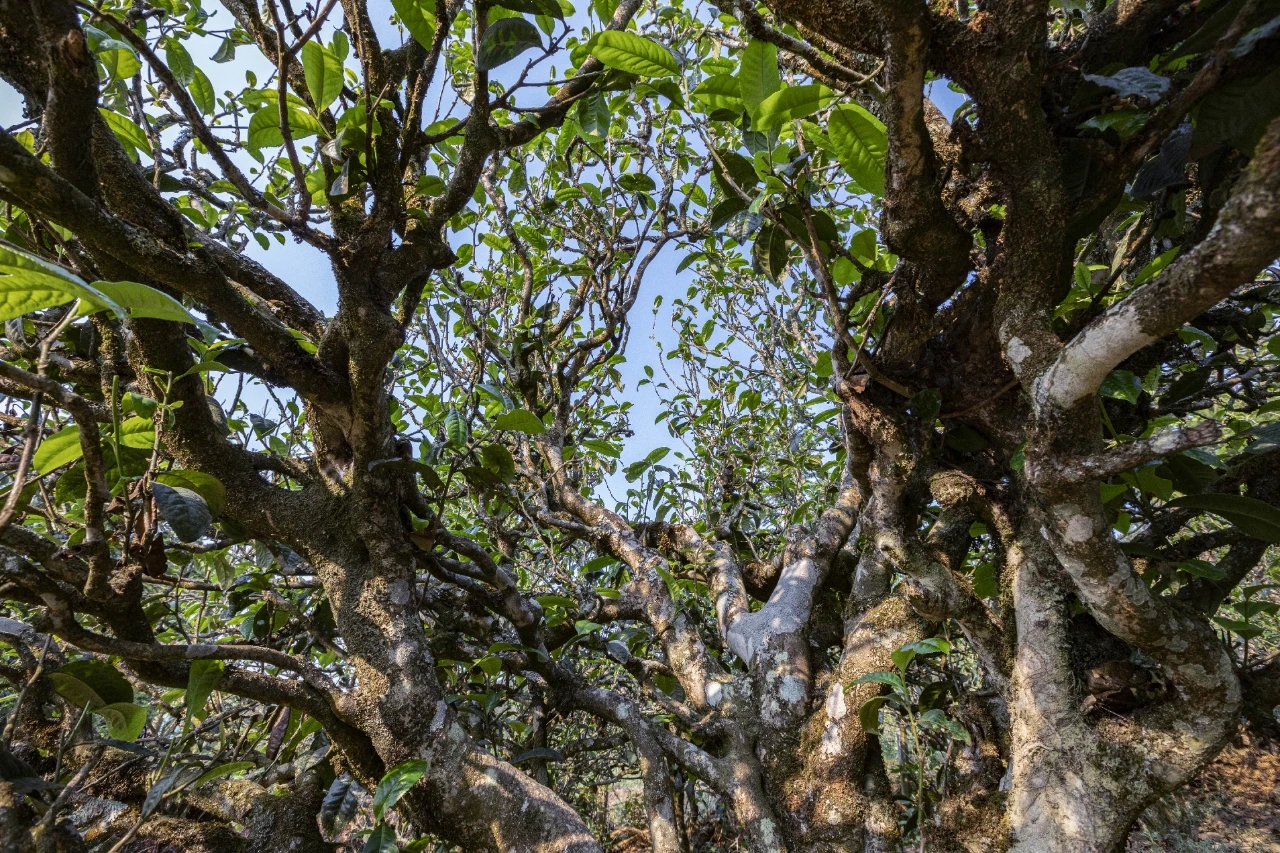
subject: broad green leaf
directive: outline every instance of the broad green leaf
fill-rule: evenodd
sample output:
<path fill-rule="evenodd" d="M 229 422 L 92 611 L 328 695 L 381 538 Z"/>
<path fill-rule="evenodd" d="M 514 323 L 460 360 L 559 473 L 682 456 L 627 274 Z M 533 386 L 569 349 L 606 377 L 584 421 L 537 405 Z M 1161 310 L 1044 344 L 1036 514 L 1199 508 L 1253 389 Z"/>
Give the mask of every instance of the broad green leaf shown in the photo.
<path fill-rule="evenodd" d="M 497 676 L 501 670 L 502 662 L 500 658 L 494 655 L 486 655 L 477 661 L 476 664 L 479 668 L 492 678 Z"/>
<path fill-rule="evenodd" d="M 305 44 L 301 53 L 306 84 L 317 111 L 323 111 L 336 100 L 343 87 L 343 65 L 332 52 L 313 39 Z"/>
<path fill-rule="evenodd" d="M 836 150 L 838 159 L 845 170 L 862 188 L 878 197 L 883 196 L 885 188 L 885 161 L 888 145 L 886 130 L 882 122 L 858 104 L 845 104 L 833 110 L 828 120 L 828 135 Z"/>
<path fill-rule="evenodd" d="M 132 742 L 136 741 L 147 721 L 147 712 L 145 708 L 131 702 L 118 702 L 95 708 L 94 712 L 103 718 L 106 723 L 110 737 L 121 741 Z"/>
<path fill-rule="evenodd" d="M 1224 617 L 1214 617 L 1214 621 L 1221 626 L 1247 640 L 1255 639 L 1263 633 L 1263 629 L 1259 626 L 1245 621 L 1231 619 Z"/>
<path fill-rule="evenodd" d="M 223 660 L 201 659 L 192 662 L 185 697 L 185 704 L 189 718 L 202 721 L 206 716 L 206 708 L 209 697 L 216 688 L 225 671 L 225 664 Z"/>
<path fill-rule="evenodd" d="M 1140 97 L 1154 103 L 1160 100 L 1172 83 L 1168 78 L 1154 73 L 1144 65 L 1121 69 L 1110 75 L 1101 75 L 1085 74 L 1084 79 L 1115 92 L 1124 97 Z"/>
<path fill-rule="evenodd" d="M 608 100 L 603 92 L 596 92 L 578 102 L 576 113 L 578 122 L 585 133 L 602 139 L 608 136 L 612 122 L 612 113 Z"/>
<path fill-rule="evenodd" d="M 1118 370 L 1108 374 L 1100 385 L 1099 392 L 1101 396 L 1124 400 L 1135 405 L 1143 391 L 1141 380 L 1130 371 Z"/>
<path fill-rule="evenodd" d="M 1280 544 L 1280 510 L 1263 501 L 1240 495 L 1210 493 L 1184 496 L 1169 502 L 1168 506 L 1203 510 L 1219 516 L 1249 535 L 1267 542 Z"/>
<path fill-rule="evenodd" d="M 63 304 L 78 299 L 97 310 L 111 309 L 120 315 L 124 312 L 107 295 L 88 285 L 79 277 L 37 257 L 5 245 L 0 245 L 0 321 L 11 320 L 31 312 Z"/>
<path fill-rule="evenodd" d="M 538 435 L 546 432 L 546 428 L 540 419 L 527 410 L 517 409 L 498 416 L 494 424 L 495 429 L 500 430 L 516 431 L 531 435 Z"/>
<path fill-rule="evenodd" d="M 782 87 L 777 58 L 777 50 L 775 45 L 752 39 L 743 52 L 739 71 L 740 97 L 749 114 L 755 119 L 763 102 Z"/>
<path fill-rule="evenodd" d="M 725 109 L 740 113 L 744 108 L 744 102 L 741 93 L 741 85 L 739 79 L 731 74 L 724 73 L 711 76 L 706 79 L 691 93 L 694 100 L 706 105 L 709 111 Z"/>
<path fill-rule="evenodd" d="M 166 39 L 165 57 L 166 63 L 173 75 L 183 87 L 191 85 L 195 77 L 195 66 L 191 56 L 184 46 L 176 38 L 170 37 Z"/>
<path fill-rule="evenodd" d="M 1179 563 L 1177 568 L 1193 576 L 1213 580 L 1221 580 L 1225 578 L 1225 572 L 1217 566 L 1209 561 L 1198 559 L 1191 559 Z"/>
<path fill-rule="evenodd" d="M 194 542 L 202 536 L 212 522 L 212 515 L 203 497 L 196 491 L 182 487 L 173 487 L 157 482 L 152 485 L 152 496 L 161 515 L 182 542 Z"/>
<path fill-rule="evenodd" d="M 283 137 L 280 126 L 277 102 L 273 101 L 268 102 L 253 115 L 249 124 L 247 141 L 249 148 L 256 150 L 283 145 Z M 287 111 L 291 135 L 295 141 L 315 135 L 323 133 L 323 127 L 315 117 L 303 109 L 291 105 Z"/>
<path fill-rule="evenodd" d="M 606 66 L 644 77 L 664 77 L 678 74 L 679 68 L 674 56 L 666 48 L 651 40 L 628 32 L 607 30 L 597 35 L 591 54 Z"/>
<path fill-rule="evenodd" d="M 129 317 L 134 319 L 143 318 L 166 320 L 194 325 L 199 323 L 177 300 L 162 292 L 146 285 L 130 281 L 109 282 L 105 281 L 95 281 L 92 287 L 104 294 L 121 307 Z M 80 314 L 93 313 L 94 308 L 81 308 Z"/>
<path fill-rule="evenodd" d="M 833 93 L 823 85 L 815 83 L 805 85 L 785 87 L 766 98 L 757 108 L 755 119 L 756 128 L 762 131 L 774 129 L 788 121 L 805 117 L 817 111 L 833 97 Z"/>
<path fill-rule="evenodd" d="M 436 25 L 434 0 L 391 0 L 392 5 L 401 21 L 412 36 L 424 48 L 430 49 L 434 37 Z"/>
<path fill-rule="evenodd" d="M 418 759 L 411 759 L 394 767 L 385 774 L 379 782 L 373 800 L 373 811 L 375 819 L 381 821 L 387 809 L 392 808 L 403 796 L 426 772 L 430 766 L 428 760 Z"/>
<path fill-rule="evenodd" d="M 134 697 L 133 686 L 110 664 L 105 661 L 96 659 L 83 659 L 66 663 L 50 675 L 59 675 L 78 681 L 90 690 L 104 705 L 133 702 Z M 84 703 L 77 702 L 82 708 Z"/>
<path fill-rule="evenodd" d="M 476 69 L 482 71 L 491 70 L 504 64 L 530 48 L 542 48 L 541 35 L 535 26 L 520 16 L 498 20 L 490 25 L 485 31 L 476 52 Z"/>
<path fill-rule="evenodd" d="M 226 493 L 225 486 L 214 476 L 203 472 L 188 470 L 176 469 L 156 476 L 156 481 L 172 487 L 183 487 L 199 493 L 204 499 L 214 517 L 220 514 L 225 505 Z"/>
<path fill-rule="evenodd" d="M 151 149 L 149 140 L 144 130 L 129 117 L 102 107 L 98 107 L 100 112 L 107 124 L 120 141 L 128 154 L 136 161 L 138 157 L 138 152 L 145 152 L 150 154 Z"/>
<path fill-rule="evenodd" d="M 37 448 L 33 456 L 32 464 L 36 471 L 42 474 L 46 474 L 62 466 L 81 458 L 83 454 L 80 439 L 80 428 L 76 425 L 71 425 L 45 438 Z"/>
<path fill-rule="evenodd" d="M 914 650 L 907 648 L 901 648 L 891 653 L 891 659 L 894 664 L 900 671 L 905 673 L 909 665 L 916 655 Z"/>

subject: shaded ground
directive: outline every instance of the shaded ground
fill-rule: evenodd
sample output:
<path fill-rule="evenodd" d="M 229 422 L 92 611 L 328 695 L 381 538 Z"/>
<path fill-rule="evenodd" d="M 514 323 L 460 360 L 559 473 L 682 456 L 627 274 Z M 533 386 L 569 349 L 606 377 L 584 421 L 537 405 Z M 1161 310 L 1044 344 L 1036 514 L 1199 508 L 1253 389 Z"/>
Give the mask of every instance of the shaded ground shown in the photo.
<path fill-rule="evenodd" d="M 1229 746 L 1197 780 L 1149 809 L 1128 843 L 1129 853 L 1280 853 L 1280 745 L 1264 746 L 1247 742 L 1242 746 Z"/>

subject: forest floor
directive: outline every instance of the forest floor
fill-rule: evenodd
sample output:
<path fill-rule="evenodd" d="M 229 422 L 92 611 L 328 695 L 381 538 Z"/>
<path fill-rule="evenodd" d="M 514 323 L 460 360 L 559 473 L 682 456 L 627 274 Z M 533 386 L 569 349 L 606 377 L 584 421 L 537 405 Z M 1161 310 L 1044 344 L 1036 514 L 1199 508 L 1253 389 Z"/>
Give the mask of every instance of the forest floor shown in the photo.
<path fill-rule="evenodd" d="M 1229 746 L 1195 781 L 1156 804 L 1145 812 L 1128 845 L 1129 853 L 1280 853 L 1280 744 L 1261 745 L 1247 741 Z"/>

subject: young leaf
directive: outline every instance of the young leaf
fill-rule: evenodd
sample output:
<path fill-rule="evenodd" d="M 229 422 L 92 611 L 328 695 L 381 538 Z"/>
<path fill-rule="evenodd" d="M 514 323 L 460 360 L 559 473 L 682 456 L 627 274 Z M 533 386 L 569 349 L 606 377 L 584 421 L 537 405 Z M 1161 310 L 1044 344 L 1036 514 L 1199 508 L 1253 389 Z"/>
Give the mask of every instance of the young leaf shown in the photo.
<path fill-rule="evenodd" d="M 283 145 L 283 135 L 281 131 L 277 103 L 273 100 L 268 102 L 253 115 L 249 123 L 247 143 L 249 148 L 254 150 Z M 317 119 L 303 109 L 290 105 L 287 111 L 288 120 L 292 138 L 296 140 L 323 133 L 323 127 Z"/>
<path fill-rule="evenodd" d="M 676 60 L 669 50 L 653 41 L 627 32 L 607 30 L 598 34 L 590 53 L 606 66 L 644 77 L 660 77 L 677 75 L 679 69 Z"/>
<path fill-rule="evenodd" d="M 305 79 L 309 93 L 318 112 L 327 109 L 337 98 L 343 87 L 343 65 L 334 54 L 313 39 L 305 44 L 301 53 Z"/>
<path fill-rule="evenodd" d="M 257 767 L 256 763 L 251 761 L 236 761 L 219 765 L 210 769 L 194 780 L 189 787 L 195 789 L 219 778 L 245 771 L 251 770 Z"/>
<path fill-rule="evenodd" d="M 739 113 L 744 109 L 744 102 L 741 93 L 741 85 L 738 78 L 726 73 L 714 75 L 706 79 L 691 93 L 694 100 L 703 103 L 710 112 L 723 109 Z"/>
<path fill-rule="evenodd" d="M 832 92 L 823 85 L 815 83 L 797 86 L 786 86 L 768 97 L 758 106 L 755 117 L 755 128 L 761 131 L 774 129 L 788 121 L 803 118 L 819 110 L 832 96 Z"/>
<path fill-rule="evenodd" d="M 198 321 L 177 300 L 162 292 L 146 285 L 130 281 L 109 282 L 105 281 L 95 281 L 92 286 L 123 308 L 129 317 L 134 319 L 143 318 L 172 321 L 186 324 L 197 325 Z M 81 308 L 81 314 L 93 313 L 93 307 Z"/>
<path fill-rule="evenodd" d="M 373 800 L 373 812 L 376 820 L 381 821 L 387 809 L 392 808 L 399 800 L 425 773 L 429 767 L 429 762 L 422 759 L 411 759 L 394 767 L 385 774 L 379 782 Z"/>
<path fill-rule="evenodd" d="M 107 109 L 103 107 L 99 107 L 100 112 L 107 124 L 122 144 L 127 152 L 133 160 L 137 161 L 139 152 L 150 153 L 151 149 L 150 141 L 142 128 L 125 115 Z"/>
<path fill-rule="evenodd" d="M 888 699 L 888 696 L 877 696 L 870 699 L 859 708 L 859 720 L 863 730 L 870 734 L 879 735 L 879 712 Z"/>
<path fill-rule="evenodd" d="M 476 70 L 485 71 L 491 70 L 504 64 L 528 49 L 542 47 L 541 35 L 535 26 L 520 16 L 498 20 L 490 25 L 485 31 L 477 50 L 476 61 Z"/>
<path fill-rule="evenodd" d="M 180 540 L 184 542 L 194 542 L 202 536 L 212 522 L 212 515 L 203 497 L 195 491 L 184 487 L 173 487 L 157 482 L 152 485 L 152 494 L 160 514 L 168 523 Z"/>
<path fill-rule="evenodd" d="M 58 432 L 45 438 L 37 448 L 32 459 L 32 464 L 37 472 L 45 474 L 82 457 L 82 448 L 80 442 L 80 427 L 73 425 L 64 428 Z"/>
<path fill-rule="evenodd" d="M 77 299 L 97 310 L 109 309 L 119 313 L 124 313 L 107 295 L 86 284 L 83 280 L 61 268 L 37 257 L 5 245 L 0 245 L 0 321 L 15 319 L 31 312 L 64 304 Z"/>
<path fill-rule="evenodd" d="M 882 122 L 858 104 L 846 104 L 834 109 L 828 121 L 828 135 L 836 149 L 838 159 L 845 170 L 861 187 L 878 197 L 883 196 L 885 187 L 885 161 L 888 145 L 886 129 Z"/>

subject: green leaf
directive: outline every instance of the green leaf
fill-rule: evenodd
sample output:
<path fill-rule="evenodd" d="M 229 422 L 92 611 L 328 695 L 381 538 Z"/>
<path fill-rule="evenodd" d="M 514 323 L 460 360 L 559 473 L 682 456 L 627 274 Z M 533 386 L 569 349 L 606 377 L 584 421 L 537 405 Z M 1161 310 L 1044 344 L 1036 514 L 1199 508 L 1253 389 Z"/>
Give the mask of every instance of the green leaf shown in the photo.
<path fill-rule="evenodd" d="M 877 696 L 870 699 L 859 708 L 859 720 L 863 730 L 870 734 L 879 735 L 879 714 L 882 707 L 889 699 L 885 696 Z"/>
<path fill-rule="evenodd" d="M 88 285 L 76 275 L 37 257 L 5 245 L 0 245 L 0 321 L 15 319 L 31 312 L 64 304 L 77 298 L 98 310 L 110 309 L 121 315 L 124 311 L 105 294 Z"/>
<path fill-rule="evenodd" d="M 184 86 L 190 85 L 194 78 L 195 66 L 191 56 L 184 46 L 176 38 L 170 37 L 166 39 L 165 55 L 166 63 L 175 78 Z"/>
<path fill-rule="evenodd" d="M 1239 495 L 1210 493 L 1184 496 L 1168 502 L 1168 506 L 1203 510 L 1219 516 L 1249 535 L 1270 543 L 1280 544 L 1280 510 L 1260 500 Z"/>
<path fill-rule="evenodd" d="M 256 150 L 283 145 L 283 135 L 281 131 L 277 102 L 273 100 L 268 102 L 253 115 L 249 124 L 247 142 L 249 149 Z M 292 138 L 296 140 L 323 133 L 323 127 L 315 117 L 301 108 L 289 105 L 287 113 Z"/>
<path fill-rule="evenodd" d="M 999 594 L 999 587 L 994 565 L 990 563 L 982 563 L 977 566 L 974 572 L 972 582 L 974 594 L 981 598 L 997 598 Z"/>
<path fill-rule="evenodd" d="M 301 52 L 306 84 L 317 112 L 325 110 L 338 98 L 343 86 L 343 67 L 337 56 L 313 39 L 305 44 Z"/>
<path fill-rule="evenodd" d="M 430 49 L 433 41 L 436 27 L 436 20 L 434 12 L 435 4 L 432 0 L 391 0 L 392 5 L 401 21 L 414 39 L 425 48 Z"/>
<path fill-rule="evenodd" d="M 117 39 L 106 39 L 99 44 L 97 57 L 103 64 L 111 78 L 115 80 L 126 80 L 132 77 L 141 70 L 142 64 L 129 44 Z"/>
<path fill-rule="evenodd" d="M 905 684 L 900 674 L 892 671 L 877 671 L 865 675 L 855 680 L 853 684 L 874 683 L 885 684 L 895 688 L 900 692 L 905 693 Z"/>
<path fill-rule="evenodd" d="M 379 782 L 373 800 L 373 811 L 375 819 L 381 821 L 387 809 L 392 808 L 413 785 L 417 783 L 429 768 L 429 761 L 421 759 L 411 759 L 394 767 L 385 774 Z"/>
<path fill-rule="evenodd" d="M 225 486 L 214 476 L 203 472 L 179 469 L 175 469 L 157 476 L 155 481 L 177 488 L 186 488 L 196 492 L 204 499 L 213 517 L 219 516 L 225 506 L 226 496 Z"/>
<path fill-rule="evenodd" d="M 103 718 L 111 738 L 131 743 L 137 740 L 147 722 L 147 712 L 145 708 L 131 702 L 118 702 L 95 708 L 94 712 Z"/>
<path fill-rule="evenodd" d="M 816 112 L 831 99 L 833 93 L 821 84 L 816 83 L 797 86 L 786 86 L 768 97 L 758 106 L 755 121 L 756 129 L 763 131 L 776 128 L 788 121 L 802 118 Z"/>
<path fill-rule="evenodd" d="M 155 439 L 154 424 L 150 419 L 139 417 L 131 417 L 121 422 L 118 438 L 122 446 L 138 449 L 149 450 L 153 448 Z"/>
<path fill-rule="evenodd" d="M 452 445 L 460 447 L 466 444 L 469 432 L 467 422 L 461 411 L 452 407 L 446 414 L 444 421 L 444 429 L 447 442 Z"/>
<path fill-rule="evenodd" d="M 487 71 L 499 67 L 530 48 L 542 48 L 541 35 L 536 27 L 524 18 L 515 17 L 497 20 L 486 29 L 476 52 L 476 69 L 482 71 Z"/>
<path fill-rule="evenodd" d="M 1142 269 L 1133 282 L 1134 286 L 1143 284 L 1158 274 L 1176 257 L 1181 250 L 1180 246 L 1168 250 L 1155 258 Z"/>
<path fill-rule="evenodd" d="M 190 788 L 195 789 L 215 780 L 233 774 L 254 769 L 258 766 L 253 761 L 236 761 L 219 765 L 210 769 L 197 778 L 191 783 Z"/>
<path fill-rule="evenodd" d="M 530 435 L 538 435 L 546 432 L 546 428 L 540 419 L 532 413 L 523 409 L 517 409 L 498 416 L 494 423 L 494 428 L 498 430 L 516 431 Z"/>
<path fill-rule="evenodd" d="M 151 153 L 150 142 L 144 130 L 127 116 L 99 106 L 99 112 L 132 159 L 138 160 L 138 152 Z"/>
<path fill-rule="evenodd" d="M 71 425 L 45 438 L 37 448 L 33 456 L 32 464 L 36 471 L 42 474 L 47 474 L 60 467 L 81 458 L 83 454 L 80 439 L 80 427 Z"/>
<path fill-rule="evenodd" d="M 183 487 L 174 487 L 158 482 L 152 485 L 152 496 L 161 515 L 182 542 L 195 542 L 202 536 L 212 522 L 212 515 L 208 506 L 203 497 L 196 491 Z"/>
<path fill-rule="evenodd" d="M 711 112 L 724 109 L 740 114 L 744 108 L 744 102 L 741 93 L 741 85 L 739 79 L 732 74 L 722 73 L 706 78 L 691 94 L 695 100 L 705 105 Z"/>
<path fill-rule="evenodd" d="M 485 446 L 481 451 L 481 459 L 484 467 L 494 473 L 502 482 L 507 482 L 515 477 L 516 469 L 514 460 L 509 450 L 504 446 L 497 444 L 491 444 Z"/>
<path fill-rule="evenodd" d="M 907 648 L 901 648 L 891 653 L 891 659 L 896 667 L 902 672 L 905 673 L 910 663 L 917 654 L 914 650 Z"/>
<path fill-rule="evenodd" d="M 739 93 L 743 104 L 754 121 L 763 102 L 781 88 L 781 80 L 777 59 L 777 50 L 774 45 L 753 39 L 749 42 L 742 55 L 739 71 Z"/>
<path fill-rule="evenodd" d="M 628 32 L 607 30 L 597 35 L 590 53 L 606 66 L 644 77 L 664 77 L 678 74 L 679 68 L 674 56 L 664 47 L 649 39 Z"/>
<path fill-rule="evenodd" d="M 838 159 L 845 170 L 862 188 L 878 197 L 883 196 L 885 188 L 885 161 L 888 145 L 886 129 L 882 122 L 858 104 L 845 104 L 833 110 L 828 120 L 828 135 L 836 149 Z"/>
<path fill-rule="evenodd" d="M 132 702 L 134 698 L 133 686 L 113 666 L 105 661 L 96 659 L 83 659 L 66 663 L 49 676 L 59 675 L 66 679 L 72 679 L 79 682 L 93 694 L 91 698 L 96 698 L 103 705 Z M 59 694 L 84 708 L 86 703 L 74 699 L 58 688 Z"/>
<path fill-rule="evenodd" d="M 198 321 L 175 299 L 160 291 L 146 285 L 130 281 L 109 282 L 105 281 L 95 281 L 92 286 L 123 308 L 129 317 L 134 319 L 143 318 L 165 320 L 194 325 L 198 325 Z M 92 309 L 81 308 L 81 314 L 92 313 Z"/>
<path fill-rule="evenodd" d="M 834 370 L 831 352 L 824 350 L 818 354 L 816 361 L 814 370 L 817 377 L 822 378 L 827 378 L 833 375 Z"/>
<path fill-rule="evenodd" d="M 193 78 L 187 89 L 197 109 L 207 117 L 212 116 L 216 109 L 216 102 L 215 91 L 211 82 L 205 73 L 197 67 L 194 71 Z"/>
<path fill-rule="evenodd" d="M 494 5 L 511 11 L 563 20 L 565 16 L 564 11 L 557 0 L 494 0 Z"/>
<path fill-rule="evenodd" d="M 1224 617 L 1214 617 L 1214 621 L 1228 630 L 1247 640 L 1253 639 L 1259 636 L 1263 633 L 1263 629 L 1259 626 L 1251 624 L 1245 621 L 1231 619 Z"/>
<path fill-rule="evenodd" d="M 1177 568 L 1193 576 L 1213 580 L 1221 580 L 1225 578 L 1225 572 L 1213 563 L 1199 559 L 1191 559 L 1179 563 Z"/>
<path fill-rule="evenodd" d="M 1104 379 L 1099 389 L 1101 396 L 1124 400 L 1135 405 L 1144 390 L 1140 379 L 1130 371 L 1116 370 L 1108 374 Z"/>
<path fill-rule="evenodd" d="M 367 839 L 361 853 L 397 853 L 396 836 L 394 829 L 386 823 L 378 823 L 374 828 Z"/>
<path fill-rule="evenodd" d="M 209 698 L 221 680 L 225 672 L 225 662 L 221 660 L 201 659 L 192 662 L 185 694 L 185 701 L 188 717 L 194 720 L 203 720 L 206 716 L 206 707 Z"/>
<path fill-rule="evenodd" d="M 490 677 L 496 677 L 501 670 L 502 662 L 500 658 L 495 655 L 487 655 L 477 660 L 476 665 Z"/>
<path fill-rule="evenodd" d="M 603 92 L 596 92 L 578 102 L 577 109 L 577 120 L 585 133 L 602 139 L 608 136 L 612 121 L 612 113 L 607 100 Z"/>

